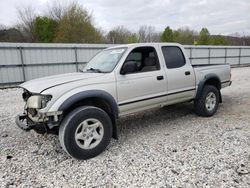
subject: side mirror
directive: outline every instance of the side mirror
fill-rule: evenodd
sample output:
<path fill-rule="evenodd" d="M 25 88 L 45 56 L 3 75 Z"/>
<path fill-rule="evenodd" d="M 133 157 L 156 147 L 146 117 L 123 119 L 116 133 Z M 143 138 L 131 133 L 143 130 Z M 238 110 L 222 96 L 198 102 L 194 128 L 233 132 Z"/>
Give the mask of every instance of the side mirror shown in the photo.
<path fill-rule="evenodd" d="M 85 67 L 87 64 L 88 63 L 81 63 L 83 64 L 79 64 L 78 72 L 82 72 Z"/>
<path fill-rule="evenodd" d="M 125 63 L 122 68 L 120 73 L 123 75 L 136 72 L 138 71 L 137 63 L 134 61 L 129 61 Z"/>

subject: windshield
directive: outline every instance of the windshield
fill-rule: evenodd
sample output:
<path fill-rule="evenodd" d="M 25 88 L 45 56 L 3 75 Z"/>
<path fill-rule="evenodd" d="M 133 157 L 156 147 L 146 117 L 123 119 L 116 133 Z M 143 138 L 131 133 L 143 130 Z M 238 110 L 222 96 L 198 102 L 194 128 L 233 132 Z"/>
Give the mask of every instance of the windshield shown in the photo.
<path fill-rule="evenodd" d="M 102 72 L 108 73 L 106 72 L 111 72 L 115 67 L 120 59 L 124 53 L 126 49 L 127 48 L 113 48 L 115 49 L 110 49 L 104 50 L 99 53 L 87 63 L 87 64 L 83 69 L 83 71 L 90 71 L 104 73 Z"/>

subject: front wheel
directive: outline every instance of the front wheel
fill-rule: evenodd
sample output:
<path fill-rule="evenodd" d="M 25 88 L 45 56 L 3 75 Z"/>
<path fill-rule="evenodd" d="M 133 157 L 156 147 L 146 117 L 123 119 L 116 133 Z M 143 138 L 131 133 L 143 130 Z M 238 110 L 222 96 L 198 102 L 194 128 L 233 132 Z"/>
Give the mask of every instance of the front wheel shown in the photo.
<path fill-rule="evenodd" d="M 218 108 L 219 102 L 219 90 L 215 87 L 211 85 L 205 85 L 203 89 L 202 94 L 200 98 L 201 99 L 196 99 L 194 102 L 194 107 L 196 114 L 197 114 L 204 117 L 208 117 L 213 116 L 216 112 Z"/>
<path fill-rule="evenodd" d="M 85 107 L 80 107 L 76 109 L 67 115 L 64 119 L 59 129 L 59 140 L 62 147 L 68 154 L 75 158 L 80 159 L 88 159 L 96 156 L 103 152 L 108 145 L 111 139 L 112 135 L 112 123 L 110 118 L 107 113 L 102 110 L 102 109 L 90 106 L 83 106 Z"/>

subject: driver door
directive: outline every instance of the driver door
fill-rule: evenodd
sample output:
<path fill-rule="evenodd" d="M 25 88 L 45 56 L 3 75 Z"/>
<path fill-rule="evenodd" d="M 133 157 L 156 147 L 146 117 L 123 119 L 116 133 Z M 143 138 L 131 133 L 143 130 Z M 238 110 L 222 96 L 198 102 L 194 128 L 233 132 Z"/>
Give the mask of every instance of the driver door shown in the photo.
<path fill-rule="evenodd" d="M 117 88 L 118 102 L 121 115 L 126 114 L 132 113 L 140 110 L 145 109 L 151 108 L 155 106 L 159 106 L 163 101 L 166 101 L 167 84 L 163 69 L 160 66 L 158 58 L 157 53 L 154 47 L 148 46 L 150 47 L 138 47 L 132 50 L 126 59 L 124 63 L 134 61 L 137 65 L 139 69 L 131 73 L 122 75 L 119 71 L 117 74 Z"/>

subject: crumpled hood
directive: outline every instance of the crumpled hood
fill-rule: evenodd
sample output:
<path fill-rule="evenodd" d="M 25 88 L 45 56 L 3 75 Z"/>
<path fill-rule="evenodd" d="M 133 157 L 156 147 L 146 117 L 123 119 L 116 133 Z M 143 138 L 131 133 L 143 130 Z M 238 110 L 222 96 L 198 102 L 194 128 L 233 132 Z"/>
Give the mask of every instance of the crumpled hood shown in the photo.
<path fill-rule="evenodd" d="M 30 92 L 35 93 L 40 93 L 45 90 L 60 85 L 76 81 L 89 79 L 103 76 L 105 74 L 99 73 L 87 73 L 77 72 L 75 73 L 60 74 L 58 75 L 45 77 L 32 80 L 25 82 L 19 86 L 26 89 Z"/>

